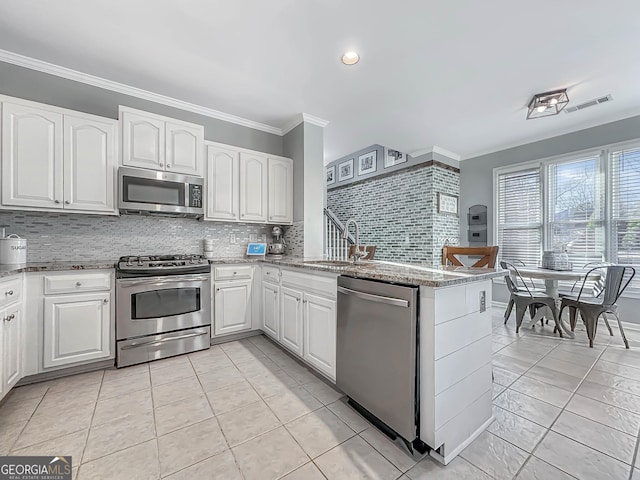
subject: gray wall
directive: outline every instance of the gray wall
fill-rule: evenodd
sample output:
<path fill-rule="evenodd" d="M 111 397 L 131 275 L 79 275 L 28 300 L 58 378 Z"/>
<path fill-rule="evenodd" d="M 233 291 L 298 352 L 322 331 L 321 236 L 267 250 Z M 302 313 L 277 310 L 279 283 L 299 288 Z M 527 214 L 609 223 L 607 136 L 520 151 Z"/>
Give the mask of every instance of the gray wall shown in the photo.
<path fill-rule="evenodd" d="M 494 217 L 493 192 L 493 169 L 516 164 L 598 147 L 609 144 L 632 140 L 640 138 L 640 115 L 630 118 L 567 134 L 536 142 L 530 143 L 462 161 L 460 165 L 461 173 L 460 177 L 461 207 L 460 236 L 462 244 L 466 244 L 467 219 L 466 214 L 470 206 L 478 204 L 488 205 L 488 245 L 495 244 L 493 228 Z M 624 298 L 619 301 L 620 314 L 623 321 L 640 323 L 637 312 L 640 308 L 640 299 Z M 505 286 L 501 284 L 494 284 L 493 294 L 496 301 L 504 301 L 508 299 Z"/>
<path fill-rule="evenodd" d="M 213 141 L 283 156 L 282 137 L 277 135 L 175 108 L 112 91 L 6 63 L 0 61 L 0 93 L 7 95 L 114 119 L 118 119 L 118 106 L 122 105 L 205 126 L 205 139 Z"/>

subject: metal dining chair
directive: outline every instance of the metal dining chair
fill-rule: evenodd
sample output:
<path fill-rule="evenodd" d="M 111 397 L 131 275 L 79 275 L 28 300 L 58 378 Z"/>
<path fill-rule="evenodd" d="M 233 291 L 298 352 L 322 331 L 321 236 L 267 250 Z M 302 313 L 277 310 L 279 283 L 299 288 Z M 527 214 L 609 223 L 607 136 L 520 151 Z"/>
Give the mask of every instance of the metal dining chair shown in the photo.
<path fill-rule="evenodd" d="M 505 281 L 510 292 L 510 298 L 505 317 L 505 325 L 515 305 L 516 311 L 516 333 L 518 333 L 525 314 L 528 309 L 532 319 L 537 308 L 546 307 L 551 311 L 557 329 L 562 337 L 562 332 L 560 328 L 557 308 L 553 297 L 543 292 L 529 288 L 515 265 L 501 260 L 500 265 L 503 269 L 508 270 L 509 274 L 505 276 Z M 520 284 L 517 283 L 520 279 Z"/>
<path fill-rule="evenodd" d="M 606 273 L 604 270 L 592 284 L 592 297 L 596 298 L 600 296 L 604 290 Z M 582 266 L 582 270 L 600 269 L 604 267 L 616 265 L 609 262 L 589 262 Z M 575 326 L 577 322 L 577 308 L 572 305 L 566 305 L 569 309 L 570 325 L 571 331 L 575 331 Z M 560 298 L 567 298 L 576 299 L 575 290 L 580 280 L 576 280 L 572 286 L 569 294 L 560 294 Z M 603 318 L 610 335 L 613 336 L 613 332 L 605 312 Z"/>
<path fill-rule="evenodd" d="M 611 314 L 615 316 L 626 348 L 630 348 L 617 312 L 617 300 L 635 277 L 635 268 L 628 266 L 611 265 L 607 266 L 600 266 L 593 268 L 586 274 L 577 297 L 563 297 L 561 305 L 560 316 L 565 308 L 576 308 L 586 327 L 590 347 L 592 347 L 596 332 L 598 320 L 601 315 Z M 595 271 L 607 269 L 604 281 L 604 290 L 597 296 L 589 296 L 584 293 L 587 280 L 590 274 Z"/>

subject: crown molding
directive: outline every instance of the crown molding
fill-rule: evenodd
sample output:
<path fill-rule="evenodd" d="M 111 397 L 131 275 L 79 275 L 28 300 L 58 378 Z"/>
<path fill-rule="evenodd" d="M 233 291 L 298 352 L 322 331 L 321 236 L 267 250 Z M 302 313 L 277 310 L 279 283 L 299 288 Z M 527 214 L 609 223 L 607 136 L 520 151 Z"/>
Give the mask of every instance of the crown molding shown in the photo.
<path fill-rule="evenodd" d="M 285 135 L 299 125 L 304 122 L 319 126 L 323 128 L 329 124 L 330 122 L 321 118 L 308 114 L 303 112 L 294 116 L 294 118 L 289 122 L 288 122 L 281 127 L 282 135 Z"/>
<path fill-rule="evenodd" d="M 177 99 L 99 77 L 15 53 L 0 49 L 0 61 L 27 68 L 93 86 L 124 94 L 213 118 L 273 134 L 282 136 L 284 134 L 281 128 L 257 122 Z"/>
<path fill-rule="evenodd" d="M 418 150 L 408 153 L 408 155 L 414 158 L 424 155 L 428 153 L 436 153 L 447 157 L 453 160 L 459 161 L 461 160 L 461 156 L 457 154 L 435 145 L 434 146 Z"/>

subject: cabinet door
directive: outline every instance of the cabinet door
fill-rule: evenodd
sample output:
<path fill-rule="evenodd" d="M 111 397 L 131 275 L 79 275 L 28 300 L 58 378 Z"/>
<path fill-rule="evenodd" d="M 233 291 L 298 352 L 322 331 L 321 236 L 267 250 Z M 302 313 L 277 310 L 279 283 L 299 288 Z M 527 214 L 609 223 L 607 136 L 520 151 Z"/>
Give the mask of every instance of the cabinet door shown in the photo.
<path fill-rule="evenodd" d="M 326 374 L 331 378 L 335 380 L 336 350 L 336 301 L 305 293 L 304 298 L 304 358 L 311 364 Z"/>
<path fill-rule="evenodd" d="M 204 127 L 181 123 L 166 122 L 165 126 L 166 144 L 166 170 L 174 172 L 195 175 L 201 175 L 201 169 L 204 144 Z"/>
<path fill-rule="evenodd" d="M 137 167 L 156 169 L 164 169 L 165 155 L 165 122 L 158 119 L 131 112 L 125 111 L 122 114 L 122 165 Z"/>
<path fill-rule="evenodd" d="M 281 307 L 280 340 L 283 345 L 298 355 L 302 356 L 303 352 L 303 296 L 302 292 L 282 286 L 281 291 Z"/>
<path fill-rule="evenodd" d="M 78 116 L 64 115 L 64 208 L 68 210 L 103 212 L 114 212 L 114 181 L 116 161 L 117 129 L 117 122 L 106 119 L 102 121 Z"/>
<path fill-rule="evenodd" d="M 110 328 L 111 324 L 110 311 L 110 293 L 98 293 L 94 294 L 66 295 L 44 297 L 44 351 L 43 364 L 44 368 L 54 367 L 81 362 L 85 362 L 110 357 Z"/>
<path fill-rule="evenodd" d="M 63 161 L 62 157 L 63 149 L 63 118 L 60 114 L 17 104 L 5 102 L 2 106 L 2 205 L 14 206 L 52 208 L 63 208 Z"/>
<path fill-rule="evenodd" d="M 268 158 L 268 221 L 271 223 L 288 224 L 292 223 L 293 213 L 293 164 L 291 160 L 285 159 Z"/>
<path fill-rule="evenodd" d="M 280 286 L 267 283 L 263 283 L 262 290 L 262 301 L 263 323 L 263 331 L 275 339 L 275 340 L 279 340 L 279 306 Z"/>
<path fill-rule="evenodd" d="M 251 329 L 252 308 L 251 299 L 251 292 L 252 280 L 237 282 L 219 283 L 215 284 L 214 309 L 214 331 L 215 335 L 221 335 Z"/>
<path fill-rule="evenodd" d="M 207 157 L 207 206 L 205 218 L 215 220 L 238 221 L 239 217 L 239 152 L 215 146 L 209 146 Z"/>
<path fill-rule="evenodd" d="M 3 391 L 7 392 L 19 381 L 22 376 L 22 343 L 21 338 L 22 318 L 20 306 L 15 306 L 4 310 L 0 316 L 1 323 L 0 327 L 3 331 L 2 338 L 2 343 L 3 347 L 2 354 L 4 356 L 3 367 Z"/>
<path fill-rule="evenodd" d="M 259 155 L 241 152 L 240 157 L 240 221 L 245 222 L 259 222 L 266 223 L 267 219 L 267 158 Z"/>

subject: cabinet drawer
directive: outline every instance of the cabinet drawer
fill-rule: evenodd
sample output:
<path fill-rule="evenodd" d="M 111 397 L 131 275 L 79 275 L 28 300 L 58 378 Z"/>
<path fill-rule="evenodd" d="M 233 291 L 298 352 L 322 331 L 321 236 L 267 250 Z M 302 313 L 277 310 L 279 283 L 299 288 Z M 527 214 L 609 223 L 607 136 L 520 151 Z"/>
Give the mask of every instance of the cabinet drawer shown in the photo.
<path fill-rule="evenodd" d="M 252 275 L 253 267 L 249 265 L 233 265 L 229 266 L 214 267 L 214 280 L 224 280 L 247 279 L 251 279 Z"/>
<path fill-rule="evenodd" d="M 11 279 L 0 283 L 0 306 L 8 305 L 9 304 L 22 299 L 22 274 L 16 278 Z"/>
<path fill-rule="evenodd" d="M 263 265 L 262 268 L 262 277 L 263 281 L 274 283 L 279 283 L 280 277 L 280 270 L 278 267 Z"/>
<path fill-rule="evenodd" d="M 337 294 L 337 275 L 330 276 L 326 276 L 318 274 L 308 274 L 292 270 L 282 270 L 282 285 L 296 287 L 308 292 L 315 293 L 332 298 L 336 298 Z"/>
<path fill-rule="evenodd" d="M 111 286 L 111 277 L 110 273 L 98 273 L 71 275 L 44 275 L 44 295 L 54 294 L 67 293 L 102 291 L 110 290 Z"/>

